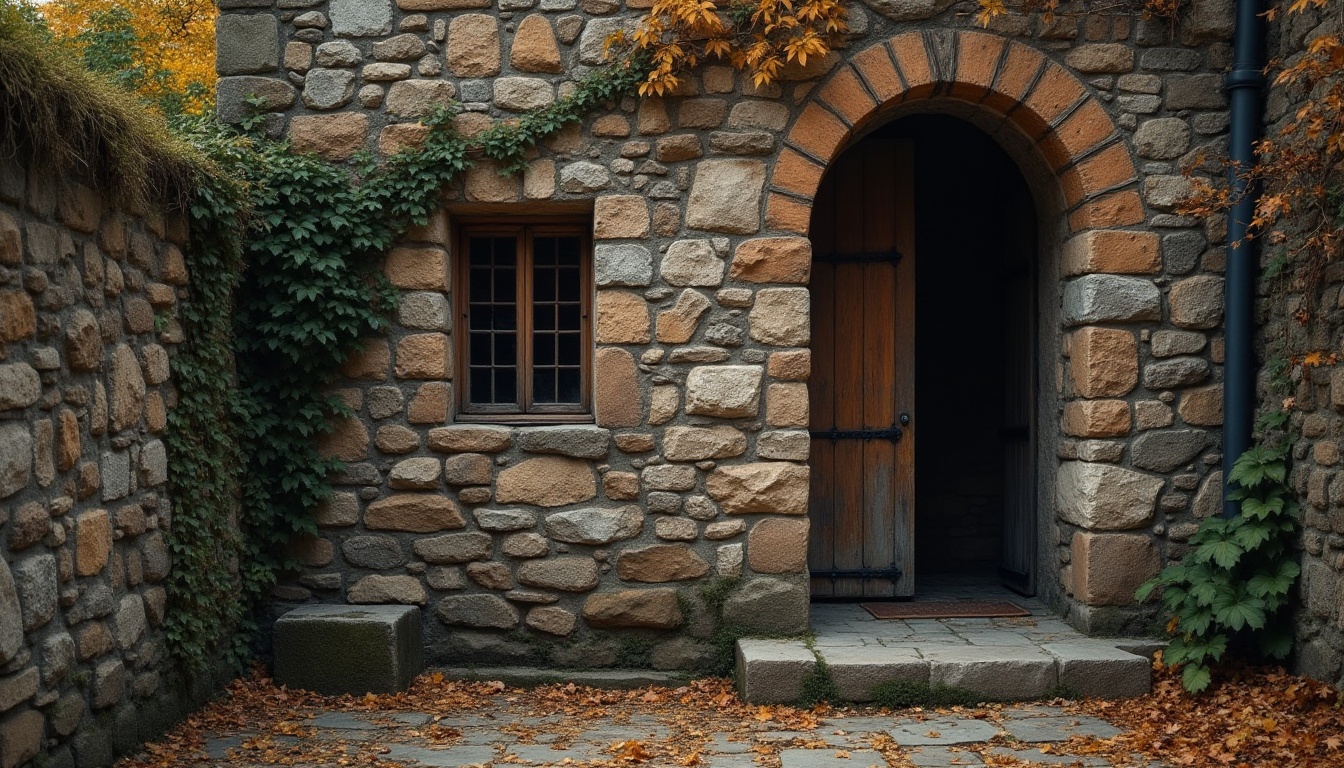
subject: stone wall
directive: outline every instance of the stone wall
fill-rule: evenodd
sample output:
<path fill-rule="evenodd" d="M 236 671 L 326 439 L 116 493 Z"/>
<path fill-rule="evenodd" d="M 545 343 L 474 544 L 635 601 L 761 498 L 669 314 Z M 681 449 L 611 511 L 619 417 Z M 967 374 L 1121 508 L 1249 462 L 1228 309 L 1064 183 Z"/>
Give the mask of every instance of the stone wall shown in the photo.
<path fill-rule="evenodd" d="M 984 31 L 974 25 L 969 2 L 852 2 L 849 42 L 834 55 L 762 88 L 724 66 L 702 67 L 675 98 L 625 100 L 546 141 L 521 177 L 502 177 L 485 161 L 445 194 L 446 210 L 387 257 L 387 275 L 404 291 L 396 328 L 348 366 L 342 395 L 359 416 L 341 425 L 326 449 L 350 463 L 334 500 L 318 514 L 322 534 L 299 549 L 308 570 L 277 593 L 290 601 L 405 602 L 424 606 L 431 661 L 530 660 L 593 666 L 638 660 L 669 667 L 696 664 L 708 629 L 697 588 L 730 583 L 727 620 L 761 630 L 796 631 L 807 623 L 809 295 L 808 212 L 821 175 L 846 141 L 898 113 L 948 109 L 983 127 L 1012 153 L 1032 182 L 1041 218 L 1042 318 L 1060 318 L 1041 327 L 1040 502 L 1040 593 L 1092 632 L 1149 630 L 1151 613 L 1132 605 L 1132 589 L 1185 547 L 1199 516 L 1215 513 L 1218 495 L 1223 229 L 1172 212 L 1186 185 L 1177 165 L 1222 147 L 1228 119 L 1219 76 L 1230 60 L 1231 2 L 1202 2 L 1176 27 L 1127 15 L 1002 17 Z M 416 120 L 452 98 L 464 103 L 458 126 L 467 134 L 563 95 L 575 75 L 601 64 L 604 39 L 639 16 L 643 2 L 582 0 L 221 0 L 219 114 L 239 120 L 247 94 L 261 96 L 271 128 L 301 149 L 341 160 L 361 149 L 390 152 L 424 135 Z M 591 210 L 595 249 L 595 423 L 589 426 L 485 427 L 458 423 L 452 404 L 451 232 L 476 212 L 533 214 Z M 665 630 L 656 642 L 611 629 Z"/>
<path fill-rule="evenodd" d="M 95 190 L 76 182 L 63 183 L 48 169 L 22 167 L 11 160 L 0 169 L 0 768 L 13 768 L 41 753 L 51 766 L 105 766 L 185 713 L 187 690 L 173 675 L 162 628 L 167 594 L 162 584 L 171 566 L 165 532 L 171 520 L 164 432 L 173 397 L 168 359 L 181 334 L 173 315 L 187 276 L 181 250 L 187 237 L 184 218 L 115 207 Z"/>
<path fill-rule="evenodd" d="M 1299 501 L 1304 526 L 1300 542 L 1302 574 L 1299 586 L 1294 665 L 1296 670 L 1337 686 L 1344 686 L 1344 474 L 1341 470 L 1340 448 L 1344 445 L 1344 370 L 1337 364 L 1311 368 L 1289 367 L 1293 402 L 1290 425 L 1296 440 L 1293 447 L 1291 481 Z M 1293 316 L 1306 303 L 1301 280 L 1290 278 L 1260 284 L 1259 293 L 1263 321 L 1259 340 L 1261 360 L 1317 352 L 1344 358 L 1344 271 L 1337 262 L 1321 273 L 1316 296 L 1310 298 L 1316 313 L 1313 323 L 1304 327 Z M 1270 56 L 1289 59 L 1304 50 L 1308 41 L 1334 28 L 1312 12 L 1290 15 L 1270 25 Z M 1266 107 L 1267 130 L 1272 135 L 1294 111 L 1301 95 L 1280 87 L 1271 87 Z M 1280 402 L 1284 393 L 1270 388 L 1267 372 L 1262 372 L 1259 395 L 1262 402 Z M 1267 265 L 1279 254 L 1271 246 L 1261 255 L 1262 264 Z"/>

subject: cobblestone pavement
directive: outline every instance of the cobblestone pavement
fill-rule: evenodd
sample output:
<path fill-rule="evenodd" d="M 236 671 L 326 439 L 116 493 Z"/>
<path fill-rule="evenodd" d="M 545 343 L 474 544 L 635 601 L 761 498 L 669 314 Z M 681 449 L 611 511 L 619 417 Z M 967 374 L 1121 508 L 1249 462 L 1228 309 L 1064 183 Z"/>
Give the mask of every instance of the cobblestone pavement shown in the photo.
<path fill-rule="evenodd" d="M 504 697 L 494 706 L 459 715 L 436 718 L 422 712 L 303 711 L 289 734 L 245 730 L 231 735 L 208 735 L 196 764 L 243 766 L 278 765 L 368 765 L 380 762 L 437 767 L 501 765 L 544 766 L 646 765 L 655 768 L 682 766 L 716 768 L 950 768 L 957 766 L 1136 766 L 1161 768 L 1136 756 L 1104 757 L 1089 753 L 1087 737 L 1108 738 L 1121 732 L 1102 720 L 1070 714 L 1064 707 L 1041 704 L 1010 705 L 971 712 L 922 712 L 911 710 L 888 715 L 871 708 L 836 709 L 822 714 L 806 730 L 782 730 L 778 724 L 756 719 L 722 724 L 722 730 L 699 718 L 614 711 L 595 719 L 590 713 L 537 715 L 535 702 Z"/>

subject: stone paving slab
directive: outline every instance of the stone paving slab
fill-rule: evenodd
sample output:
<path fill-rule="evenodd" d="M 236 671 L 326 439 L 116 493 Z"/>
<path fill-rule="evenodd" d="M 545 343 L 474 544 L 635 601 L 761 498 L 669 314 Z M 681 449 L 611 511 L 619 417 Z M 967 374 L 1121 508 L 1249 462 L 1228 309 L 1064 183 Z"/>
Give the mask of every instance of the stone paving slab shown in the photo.
<path fill-rule="evenodd" d="M 888 764 L 880 753 L 874 750 L 794 749 L 780 751 L 781 768 L 869 768 L 873 766 L 884 768 Z"/>
<path fill-rule="evenodd" d="M 995 747 L 988 751 L 993 755 L 1008 757 L 1029 763 L 1047 765 L 1082 766 L 1086 768 L 1109 768 L 1112 764 L 1103 758 L 1097 757 L 1056 754 L 1044 752 L 1037 748 L 1025 749 L 1016 749 L 1005 747 Z"/>
<path fill-rule="evenodd" d="M 979 766 L 984 764 L 979 755 L 973 752 L 962 750 L 955 751 L 946 747 L 928 746 L 911 751 L 909 758 L 910 762 L 918 768 L 943 768 L 951 766 Z"/>
<path fill-rule="evenodd" d="M 908 722 L 886 730 L 900 746 L 941 746 L 965 744 L 988 741 L 1000 732 L 999 727 L 993 723 L 973 718 L 936 718 L 923 721 Z"/>
<path fill-rule="evenodd" d="M 400 762 L 412 762 L 436 768 L 463 768 L 469 766 L 493 764 L 496 756 L 493 749 L 485 746 L 456 746 L 439 749 L 435 749 L 397 744 L 392 744 L 384 757 L 390 760 Z"/>

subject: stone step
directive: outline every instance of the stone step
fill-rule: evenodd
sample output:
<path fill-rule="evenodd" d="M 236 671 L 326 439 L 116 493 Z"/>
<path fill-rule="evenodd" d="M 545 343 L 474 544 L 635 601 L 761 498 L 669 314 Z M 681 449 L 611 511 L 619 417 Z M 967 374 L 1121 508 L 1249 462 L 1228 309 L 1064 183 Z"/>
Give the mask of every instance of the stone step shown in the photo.
<path fill-rule="evenodd" d="M 684 684 L 690 677 L 685 673 L 632 669 L 603 669 L 585 670 L 553 669 L 510 666 L 504 667 L 443 668 L 437 670 L 449 679 L 485 681 L 498 680 L 513 686 L 528 687 L 557 683 L 571 683 L 603 688 L 630 689 L 648 686 L 678 686 Z"/>
<path fill-rule="evenodd" d="M 814 651 L 802 640 L 739 639 L 736 649 L 736 677 L 742 697 L 750 703 L 789 703 L 799 700 L 805 679 L 817 670 L 819 659 L 823 663 L 841 699 L 859 702 L 873 700 L 873 687 L 895 681 L 965 689 L 987 700 L 1016 701 L 1039 699 L 1060 691 L 1087 697 L 1128 698 L 1143 695 L 1151 689 L 1151 665 L 1149 659 L 1117 648 L 1116 641 L 1088 638 L 1073 638 L 1039 645 L 974 645 L 947 643 L 922 643 L 918 646 L 884 645 L 817 645 Z"/>

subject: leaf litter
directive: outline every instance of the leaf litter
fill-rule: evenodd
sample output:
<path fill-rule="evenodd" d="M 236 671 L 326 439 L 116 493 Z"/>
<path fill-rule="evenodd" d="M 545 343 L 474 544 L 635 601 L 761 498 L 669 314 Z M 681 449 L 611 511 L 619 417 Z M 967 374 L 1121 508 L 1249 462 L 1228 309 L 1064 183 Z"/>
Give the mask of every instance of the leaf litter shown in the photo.
<path fill-rule="evenodd" d="M 492 750 L 495 765 L 537 765 L 537 750 L 557 749 L 556 759 L 543 764 L 579 768 L 708 768 L 711 754 L 725 742 L 738 742 L 743 757 L 764 768 L 778 768 L 783 749 L 813 749 L 835 759 L 850 760 L 853 749 L 872 749 L 892 768 L 911 768 L 911 750 L 883 731 L 863 737 L 845 727 L 847 717 L 891 717 L 893 726 L 950 717 L 981 719 L 999 726 L 1000 733 L 987 742 L 949 747 L 949 765 L 1042 766 L 1000 748 L 1034 748 L 1054 766 L 1087 765 L 1098 758 L 1115 767 L 1134 768 L 1158 763 L 1177 768 L 1337 768 L 1344 765 L 1344 702 L 1338 689 L 1276 669 L 1241 670 L 1204 695 L 1193 697 L 1181 690 L 1179 677 L 1158 667 L 1152 693 L 1134 700 L 1050 700 L 1068 716 L 1094 716 L 1118 726 L 1122 734 L 1106 739 L 1076 735 L 1063 742 L 1028 745 L 1010 738 L 1003 729 L 1005 714 L 1016 705 L 893 710 L 860 706 L 802 708 L 744 704 L 726 679 L 700 679 L 681 686 L 610 690 L 567 683 L 521 689 L 496 681 L 451 681 L 438 672 L 419 676 L 407 692 L 383 695 L 329 696 L 279 687 L 260 670 L 234 682 L 216 699 L 137 754 L 121 761 L 117 768 L 199 768 L 206 764 L 394 768 L 413 762 L 412 758 L 391 757 L 397 745 L 437 750 L 469 743 Z M 368 723 L 368 729 L 315 728 L 312 718 L 333 713 L 354 715 Z M 224 759 L 206 754 L 208 742 L 230 736 Z M 588 742 L 592 748 L 580 760 L 565 752 Z M 864 759 L 854 759 L 852 768 L 870 768 Z M 528 746 L 528 760 L 511 750 Z M 493 737 L 482 745 L 482 731 Z M 850 736 L 843 745 L 831 739 Z"/>

